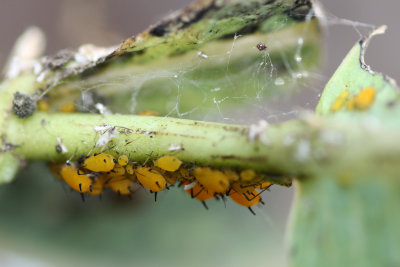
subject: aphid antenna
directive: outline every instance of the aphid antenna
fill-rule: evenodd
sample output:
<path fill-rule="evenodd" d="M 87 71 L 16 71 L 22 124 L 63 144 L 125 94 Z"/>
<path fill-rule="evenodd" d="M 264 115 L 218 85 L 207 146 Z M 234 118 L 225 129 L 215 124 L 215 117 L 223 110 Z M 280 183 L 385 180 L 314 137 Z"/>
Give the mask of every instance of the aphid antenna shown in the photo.
<path fill-rule="evenodd" d="M 144 154 L 148 156 L 148 157 L 145 161 L 142 166 L 145 166 L 146 165 L 148 160 L 150 160 L 151 157 L 153 153 L 153 151 L 149 154 Z"/>

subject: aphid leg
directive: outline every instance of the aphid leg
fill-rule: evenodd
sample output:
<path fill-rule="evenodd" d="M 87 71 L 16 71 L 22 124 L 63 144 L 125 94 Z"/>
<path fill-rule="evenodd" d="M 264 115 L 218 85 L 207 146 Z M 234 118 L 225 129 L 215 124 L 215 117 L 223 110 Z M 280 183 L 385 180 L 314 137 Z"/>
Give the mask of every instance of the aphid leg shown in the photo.
<path fill-rule="evenodd" d="M 251 207 L 248 207 L 249 211 L 254 215 L 255 215 L 257 214 L 253 211 Z"/>
<path fill-rule="evenodd" d="M 200 195 L 200 193 L 204 190 L 204 186 L 196 195 L 192 196 L 192 198 L 195 198 Z M 193 193 L 193 188 L 192 191 Z"/>
<path fill-rule="evenodd" d="M 84 193 L 80 193 L 82 202 L 85 202 L 85 198 Z"/>
<path fill-rule="evenodd" d="M 223 196 L 221 196 L 221 198 L 223 202 L 225 209 L 226 207 L 226 198 Z"/>
<path fill-rule="evenodd" d="M 231 192 L 232 188 L 229 188 L 227 192 L 226 191 L 226 196 L 229 196 L 230 192 Z"/>
<path fill-rule="evenodd" d="M 261 191 L 257 194 L 258 195 L 251 194 L 255 197 L 249 198 L 245 195 L 246 199 L 249 201 L 250 201 L 262 194 L 264 191 L 268 190 L 269 192 L 268 188 L 270 187 L 268 187 L 266 188 Z"/>
<path fill-rule="evenodd" d="M 80 182 L 79 187 L 80 192 L 82 192 L 82 184 Z"/>
<path fill-rule="evenodd" d="M 202 204 L 205 208 L 207 211 L 209 209 L 206 203 L 204 202 L 206 201 L 201 201 Z"/>
<path fill-rule="evenodd" d="M 89 191 L 92 192 L 92 183 L 89 187 Z"/>
<path fill-rule="evenodd" d="M 155 198 L 155 202 L 157 202 L 157 192 L 154 193 Z"/>

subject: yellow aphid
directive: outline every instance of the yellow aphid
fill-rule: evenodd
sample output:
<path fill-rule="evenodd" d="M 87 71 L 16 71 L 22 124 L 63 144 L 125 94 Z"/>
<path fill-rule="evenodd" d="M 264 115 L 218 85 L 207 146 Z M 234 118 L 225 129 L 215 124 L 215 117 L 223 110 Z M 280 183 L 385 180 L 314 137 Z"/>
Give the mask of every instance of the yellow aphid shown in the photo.
<path fill-rule="evenodd" d="M 264 189 L 270 188 L 269 187 L 273 184 L 269 182 L 264 182 L 256 186 L 258 188 L 263 190 Z"/>
<path fill-rule="evenodd" d="M 115 164 L 113 156 L 112 156 L 108 154 L 100 153 L 102 154 L 93 155 L 86 159 L 82 165 L 82 167 L 94 172 L 108 172 L 112 170 L 114 168 Z"/>
<path fill-rule="evenodd" d="M 126 155 L 123 155 L 119 156 L 118 160 L 118 164 L 121 166 L 125 166 L 127 165 L 129 160 L 127 156 Z"/>
<path fill-rule="evenodd" d="M 229 188 L 229 178 L 222 172 L 217 170 L 213 170 L 209 168 L 205 167 L 197 167 L 193 172 L 193 174 L 198 182 L 203 186 L 204 186 L 207 191 L 212 194 L 215 193 L 223 194 L 226 193 Z"/>
<path fill-rule="evenodd" d="M 115 192 L 116 192 L 121 195 L 130 195 L 131 193 L 131 189 L 133 188 L 133 184 L 132 181 L 124 177 L 115 177 L 106 182 L 106 186 L 110 188 Z"/>
<path fill-rule="evenodd" d="M 69 165 L 64 165 L 61 169 L 61 173 L 60 171 L 61 176 L 68 185 L 73 189 L 81 193 L 85 193 L 91 191 L 92 181 L 86 174 L 80 174 L 78 173 L 78 169 L 73 167 Z"/>
<path fill-rule="evenodd" d="M 156 112 L 155 112 L 148 110 L 142 110 L 144 111 L 139 111 L 139 112 L 138 114 L 142 116 L 158 116 L 160 115 Z"/>
<path fill-rule="evenodd" d="M 150 190 L 154 192 L 157 192 L 166 188 L 167 183 L 165 179 L 159 172 L 148 167 L 138 167 L 135 171 L 136 176 L 139 182 L 145 187 Z"/>
<path fill-rule="evenodd" d="M 344 105 L 348 97 L 350 91 L 346 90 L 342 92 L 341 92 L 337 98 L 335 100 L 330 109 L 331 112 L 335 112 L 341 109 Z"/>
<path fill-rule="evenodd" d="M 359 110 L 364 110 L 369 108 L 372 104 L 374 100 L 376 92 L 374 88 L 369 87 L 361 90 L 354 98 L 354 107 Z"/>
<path fill-rule="evenodd" d="M 43 100 L 39 100 L 37 103 L 38 110 L 43 111 L 49 111 L 49 106 L 47 101 Z"/>
<path fill-rule="evenodd" d="M 228 178 L 230 182 L 235 182 L 239 180 L 239 176 L 235 171 L 231 170 L 224 170 L 224 173 Z"/>
<path fill-rule="evenodd" d="M 203 188 L 203 187 L 198 184 L 196 184 L 190 189 L 185 190 L 191 197 L 203 202 L 208 200 L 214 198 L 214 195 L 209 192 Z M 183 186 L 191 184 L 189 183 L 191 182 L 187 181 L 182 184 Z"/>
<path fill-rule="evenodd" d="M 242 186 L 238 183 L 235 183 L 231 185 L 232 189 L 237 192 L 240 193 L 250 193 L 254 191 L 255 190 L 255 186 L 252 185 L 248 186 Z"/>
<path fill-rule="evenodd" d="M 229 195 L 232 200 L 238 204 L 249 208 L 260 203 L 261 203 L 261 198 L 260 196 L 256 190 L 251 191 L 253 192 L 246 193 L 242 193 L 232 190 Z"/>
<path fill-rule="evenodd" d="M 183 179 L 185 179 L 192 180 L 193 178 L 193 176 L 191 175 L 189 170 L 184 168 L 181 168 L 179 171 L 180 174 Z"/>
<path fill-rule="evenodd" d="M 68 102 L 66 103 L 65 103 L 61 106 L 59 110 L 61 111 L 59 112 L 70 113 L 75 112 L 76 110 L 75 103 L 73 102 Z"/>
<path fill-rule="evenodd" d="M 92 186 L 92 190 L 88 193 L 93 196 L 99 195 L 102 193 L 104 186 L 105 182 L 109 179 L 107 175 L 103 174 L 102 174 L 97 177 L 97 179 L 93 182 Z"/>
<path fill-rule="evenodd" d="M 179 159 L 174 156 L 170 155 L 166 155 L 156 160 L 154 163 L 155 166 L 160 168 L 161 169 L 166 171 L 173 172 L 179 169 L 182 163 Z"/>
<path fill-rule="evenodd" d="M 113 177 L 117 176 L 121 176 L 125 175 L 126 170 L 124 170 L 126 169 L 118 164 L 115 164 L 114 168 L 110 171 L 110 176 Z"/>
<path fill-rule="evenodd" d="M 246 169 L 246 170 L 241 171 L 240 176 L 241 181 L 244 182 L 249 182 L 253 180 L 256 176 L 256 174 L 254 170 L 250 169 Z"/>
<path fill-rule="evenodd" d="M 126 165 L 125 169 L 126 171 L 129 175 L 133 175 L 134 174 L 134 170 L 133 166 L 129 164 L 130 165 Z"/>
<path fill-rule="evenodd" d="M 177 181 L 182 179 L 180 174 L 179 172 L 176 172 L 172 173 L 166 173 L 164 174 L 164 178 L 165 178 L 168 184 L 172 185 L 176 184 Z"/>
<path fill-rule="evenodd" d="M 51 164 L 50 162 L 49 167 L 54 176 L 58 178 L 62 179 L 61 175 L 60 173 L 63 165 L 52 163 Z"/>

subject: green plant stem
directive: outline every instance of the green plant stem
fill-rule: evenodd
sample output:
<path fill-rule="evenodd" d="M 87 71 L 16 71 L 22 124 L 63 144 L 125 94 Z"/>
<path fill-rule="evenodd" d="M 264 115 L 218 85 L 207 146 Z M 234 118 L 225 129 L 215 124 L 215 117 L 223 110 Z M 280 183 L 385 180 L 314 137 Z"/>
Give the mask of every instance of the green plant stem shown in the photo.
<path fill-rule="evenodd" d="M 152 117 L 128 115 L 115 115 L 105 116 L 93 114 L 49 114 L 39 112 L 24 121 L 13 116 L 9 121 L 5 136 L 8 143 L 18 146 L 12 151 L 29 160 L 45 160 L 64 161 L 68 159 L 75 159 L 82 155 L 86 156 L 106 149 L 112 154 L 127 154 L 132 161 L 142 162 L 155 159 L 166 154 L 173 154 L 188 164 L 239 169 L 251 168 L 260 172 L 281 175 L 290 175 L 310 177 L 326 172 L 338 175 L 345 170 L 350 170 L 354 173 L 374 172 L 376 167 L 381 165 L 381 161 L 385 159 L 385 168 L 378 168 L 392 176 L 396 172 L 400 153 L 400 145 L 396 145 L 394 141 L 400 133 L 395 123 L 392 127 L 382 125 L 379 129 L 368 133 L 364 127 L 365 121 L 346 119 L 324 118 L 313 116 L 306 120 L 297 120 L 269 126 L 262 132 L 264 143 L 260 141 L 249 141 L 250 127 L 161 117 Z M 95 146 L 103 132 L 96 132 L 94 127 L 104 125 L 115 128 L 115 133 L 120 132 L 104 148 Z M 58 153 L 55 148 L 59 144 L 57 138 L 66 146 L 68 153 Z M 387 138 L 379 138 L 384 132 Z M 368 144 L 367 140 L 377 140 Z"/>

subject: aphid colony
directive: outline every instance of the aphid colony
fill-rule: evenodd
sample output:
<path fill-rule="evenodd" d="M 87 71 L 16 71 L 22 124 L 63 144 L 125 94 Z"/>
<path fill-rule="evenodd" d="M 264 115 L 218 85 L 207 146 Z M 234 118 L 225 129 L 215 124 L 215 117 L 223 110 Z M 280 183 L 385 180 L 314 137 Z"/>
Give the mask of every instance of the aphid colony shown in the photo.
<path fill-rule="evenodd" d="M 345 106 L 346 106 L 347 110 L 360 110 L 360 111 L 368 109 L 373 103 L 375 98 L 376 93 L 375 89 L 371 87 L 367 87 L 360 90 L 358 94 L 353 96 L 349 98 L 350 91 L 346 90 L 344 91 L 339 94 L 333 103 L 330 109 L 331 112 L 335 112 L 340 110 L 341 109 Z"/>
<path fill-rule="evenodd" d="M 205 202 L 213 198 L 222 199 L 228 196 L 235 202 L 241 205 L 249 208 L 253 214 L 251 207 L 260 203 L 263 203 L 260 194 L 272 185 L 270 182 L 265 182 L 262 176 L 257 175 L 256 172 L 250 169 L 242 171 L 239 173 L 232 170 L 217 170 L 206 167 L 198 167 L 186 168 L 182 166 L 182 161 L 171 155 L 166 155 L 155 160 L 151 166 L 143 166 L 131 163 L 126 155 L 120 155 L 117 160 L 111 155 L 104 153 L 100 153 L 84 158 L 79 159 L 76 163 L 69 162 L 65 164 L 52 164 L 51 167 L 55 175 L 63 180 L 74 190 L 78 191 L 84 200 L 84 194 L 88 194 L 93 196 L 100 195 L 107 188 L 121 195 L 129 196 L 133 193 L 134 183 L 138 184 L 154 193 L 156 198 L 158 192 L 176 184 L 182 187 L 191 197 L 201 201 L 207 209 Z"/>

